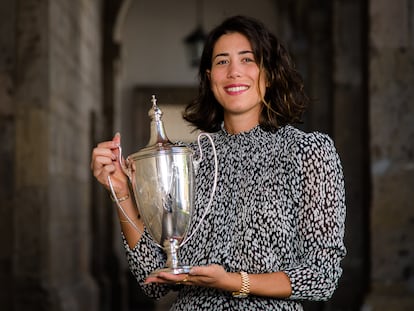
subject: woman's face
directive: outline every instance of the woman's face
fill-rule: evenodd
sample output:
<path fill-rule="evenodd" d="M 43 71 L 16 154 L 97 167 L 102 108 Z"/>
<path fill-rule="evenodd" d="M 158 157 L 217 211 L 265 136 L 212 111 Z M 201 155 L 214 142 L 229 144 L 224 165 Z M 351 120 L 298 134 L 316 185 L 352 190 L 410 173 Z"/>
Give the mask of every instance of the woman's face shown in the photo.
<path fill-rule="evenodd" d="M 222 105 L 224 111 L 225 123 L 227 117 L 237 116 L 241 120 L 258 124 L 260 114 L 262 107 L 262 97 L 265 93 L 266 85 L 265 74 L 260 72 L 250 43 L 246 37 L 239 33 L 229 33 L 221 36 L 217 41 L 213 50 L 211 70 L 207 72 L 210 80 L 211 88 L 218 102 Z"/>

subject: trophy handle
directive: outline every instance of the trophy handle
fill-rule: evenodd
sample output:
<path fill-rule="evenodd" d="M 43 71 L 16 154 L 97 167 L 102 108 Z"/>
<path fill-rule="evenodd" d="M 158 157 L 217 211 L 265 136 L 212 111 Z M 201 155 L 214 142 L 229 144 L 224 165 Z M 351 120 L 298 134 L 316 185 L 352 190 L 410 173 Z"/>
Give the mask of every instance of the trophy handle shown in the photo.
<path fill-rule="evenodd" d="M 180 247 L 187 243 L 198 230 L 211 208 L 212 203 L 214 198 L 217 185 L 218 173 L 218 164 L 217 155 L 214 142 L 211 136 L 207 133 L 202 132 L 198 136 L 197 140 L 200 153 L 200 156 L 198 160 L 194 160 L 194 168 L 195 172 L 197 172 L 199 165 L 203 159 L 203 150 L 202 150 L 200 141 L 203 136 L 207 137 L 209 140 L 212 146 L 214 158 L 214 166 L 215 164 L 214 173 L 214 178 L 209 201 L 202 217 L 193 231 L 180 245 Z"/>
<path fill-rule="evenodd" d="M 122 160 L 122 149 L 121 145 L 118 145 L 118 149 L 119 153 L 118 160 L 121 168 L 124 173 L 128 178 L 131 182 L 132 177 L 131 174 L 129 167 L 129 162 L 128 157 L 125 161 L 125 163 Z M 124 164 L 126 163 L 126 165 Z"/>
<path fill-rule="evenodd" d="M 108 178 L 108 182 L 112 196 L 117 206 L 124 216 L 135 230 L 144 237 L 146 237 L 142 231 L 138 228 L 134 222 L 123 209 L 116 195 L 110 175 L 108 175 L 107 180 Z M 129 159 L 125 160 L 126 164 L 126 165 L 123 163 L 122 158 L 122 149 L 120 145 L 118 146 L 119 154 L 119 158 L 118 160 L 121 168 L 123 172 L 128 178 L 131 183 L 132 177 L 129 167 Z M 157 246 L 161 247 L 161 246 L 156 243 Z"/>

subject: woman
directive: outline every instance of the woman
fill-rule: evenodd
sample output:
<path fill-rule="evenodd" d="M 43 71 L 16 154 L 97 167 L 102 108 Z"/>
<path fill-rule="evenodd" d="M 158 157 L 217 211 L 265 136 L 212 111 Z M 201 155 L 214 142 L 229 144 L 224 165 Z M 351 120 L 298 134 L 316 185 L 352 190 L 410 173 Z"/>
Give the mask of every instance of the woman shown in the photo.
<path fill-rule="evenodd" d="M 174 275 L 162 272 L 156 277 L 148 277 L 149 273 L 165 265 L 165 257 L 161 250 L 146 239 L 119 215 L 130 267 L 144 291 L 150 296 L 159 297 L 171 290 L 179 291 L 171 310 L 302 310 L 300 300 L 328 300 L 336 288 L 341 272 L 340 263 L 346 252 L 343 242 L 345 213 L 344 185 L 341 164 L 331 139 L 322 133 L 305 133 L 291 126 L 299 121 L 308 102 L 300 75 L 294 69 L 287 52 L 277 39 L 259 21 L 237 15 L 226 20 L 209 34 L 204 49 L 199 70 L 200 85 L 198 99 L 186 108 L 184 118 L 197 128 L 211 133 L 218 153 L 219 175 L 216 194 L 210 212 L 196 233 L 180 250 L 181 261 L 194 266 L 189 274 Z M 92 168 L 97 179 L 107 187 L 107 175 L 111 175 L 116 193 L 128 215 L 135 220 L 140 229 L 145 230 L 130 196 L 126 180 L 117 163 L 117 146 L 121 140 L 117 134 L 112 141 L 101 143 L 92 153 Z M 211 188 L 213 171 L 211 146 L 207 142 L 201 147 L 207 154 L 197 173 L 195 223 L 201 216 Z"/>

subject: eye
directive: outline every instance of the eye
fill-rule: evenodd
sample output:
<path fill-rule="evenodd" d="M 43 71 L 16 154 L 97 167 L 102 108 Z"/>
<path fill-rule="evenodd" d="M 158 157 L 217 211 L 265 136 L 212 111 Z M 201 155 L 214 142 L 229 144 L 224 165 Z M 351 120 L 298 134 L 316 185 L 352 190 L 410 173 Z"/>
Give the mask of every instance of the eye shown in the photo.
<path fill-rule="evenodd" d="M 226 59 L 220 59 L 216 61 L 216 65 L 223 65 L 228 63 L 229 61 Z"/>
<path fill-rule="evenodd" d="M 246 57 L 242 59 L 242 62 L 245 63 L 255 63 L 255 60 L 253 58 L 249 57 Z"/>

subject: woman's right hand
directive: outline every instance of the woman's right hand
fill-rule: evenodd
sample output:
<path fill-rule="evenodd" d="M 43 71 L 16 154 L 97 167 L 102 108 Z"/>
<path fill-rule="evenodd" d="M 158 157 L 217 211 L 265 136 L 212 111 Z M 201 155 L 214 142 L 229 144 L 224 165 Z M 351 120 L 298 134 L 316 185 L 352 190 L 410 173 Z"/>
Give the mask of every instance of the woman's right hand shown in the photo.
<path fill-rule="evenodd" d="M 118 202 L 118 207 L 122 206 L 122 213 L 121 208 L 117 208 L 118 217 L 120 221 L 122 231 L 130 248 L 133 248 L 139 241 L 144 230 L 144 225 L 140 218 L 138 211 L 131 197 L 128 185 L 128 180 L 121 167 L 119 159 L 120 155 L 119 148 L 121 142 L 121 138 L 119 132 L 113 137 L 112 141 L 106 141 L 98 144 L 92 151 L 91 168 L 96 179 L 108 190 L 110 190 L 108 178 L 109 175 L 117 198 L 127 198 L 121 202 Z M 134 227 L 129 221 L 133 221 Z M 128 220 L 124 215 L 128 215 Z"/>
<path fill-rule="evenodd" d="M 109 175 L 116 195 L 119 198 L 129 195 L 129 190 L 127 180 L 127 178 L 122 169 L 119 162 L 119 148 L 121 141 L 121 137 L 119 133 L 116 133 L 112 140 L 99 143 L 92 151 L 91 168 L 96 179 L 108 190 L 110 190 L 108 179 Z"/>

